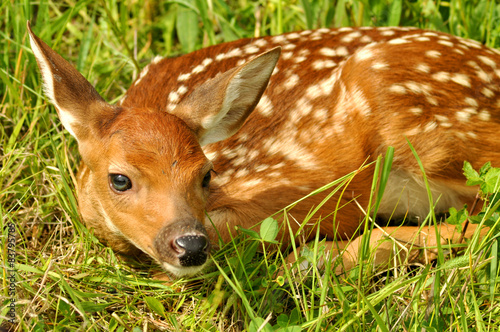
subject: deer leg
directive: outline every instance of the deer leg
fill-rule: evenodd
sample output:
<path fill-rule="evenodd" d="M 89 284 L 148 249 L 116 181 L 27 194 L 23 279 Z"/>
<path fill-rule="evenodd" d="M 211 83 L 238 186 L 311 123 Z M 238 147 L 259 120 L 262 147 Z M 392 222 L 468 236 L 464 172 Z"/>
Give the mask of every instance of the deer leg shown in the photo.
<path fill-rule="evenodd" d="M 393 267 L 404 264 L 418 262 L 427 264 L 438 257 L 438 243 L 443 246 L 460 244 L 461 234 L 453 225 L 443 223 L 436 226 L 425 226 L 421 228 L 409 226 L 376 228 L 370 233 L 368 255 L 369 263 L 379 268 Z M 328 241 L 323 248 L 324 252 L 318 260 L 318 268 L 325 268 L 325 259 L 333 259 L 332 264 L 335 274 L 339 275 L 348 271 L 355 267 L 359 260 L 364 236 L 359 236 L 349 241 Z M 472 224 L 467 227 L 463 239 L 471 239 L 476 231 L 478 225 Z M 293 252 L 286 259 L 287 266 L 291 268 L 298 259 Z M 484 226 L 480 231 L 480 237 L 484 237 L 490 229 Z M 301 262 L 299 266 L 302 271 L 311 265 L 306 262 Z M 308 243 L 307 247 L 312 248 L 312 244 Z"/>

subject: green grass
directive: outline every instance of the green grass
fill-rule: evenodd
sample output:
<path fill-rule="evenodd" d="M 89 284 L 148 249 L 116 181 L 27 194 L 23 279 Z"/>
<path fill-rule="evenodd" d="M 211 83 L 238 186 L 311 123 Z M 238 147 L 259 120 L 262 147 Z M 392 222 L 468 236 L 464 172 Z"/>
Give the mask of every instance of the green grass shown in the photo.
<path fill-rule="evenodd" d="M 330 330 L 353 331 L 483 331 L 497 331 L 500 326 L 500 289 L 498 285 L 498 243 L 496 239 L 473 240 L 462 255 L 456 256 L 443 246 L 437 265 L 404 265 L 384 271 L 373 270 L 367 259 L 347 275 L 335 276 L 330 265 L 322 271 L 312 268 L 305 276 L 288 269 L 280 278 L 274 273 L 283 267 L 283 254 L 261 248 L 274 234 L 272 219 L 266 222 L 266 233 L 247 232 L 214 255 L 214 262 L 203 276 L 167 284 L 152 278 L 161 271 L 154 264 L 124 259 L 99 243 L 80 222 L 75 197 L 75 174 L 79 160 L 76 143 L 61 127 L 55 111 L 42 94 L 40 76 L 28 44 L 25 20 L 30 19 L 36 33 L 78 68 L 107 100 L 113 102 L 121 97 L 142 68 L 157 54 L 173 56 L 216 43 L 247 37 L 320 27 L 369 25 L 374 26 L 403 25 L 434 29 L 478 40 L 492 47 L 500 47 L 500 6 L 495 1 L 479 0 L 425 1 L 325 1 L 222 1 L 184 0 L 166 2 L 150 0 L 120 1 L 109 0 L 95 1 L 13 1 L 4 0 L 0 5 L 0 122 L 0 215 L 4 226 L 12 223 L 16 225 L 17 280 L 16 295 L 18 331 L 152 331 L 156 330 L 181 331 L 319 331 Z M 5 324 L 9 305 L 7 256 L 8 227 L 2 227 L 2 291 L 0 295 L 0 323 Z M 302 254 L 313 263 L 320 258 L 322 241 L 317 241 L 310 251 Z M 349 176 L 325 188 L 329 192 L 342 189 Z M 493 206 L 482 218 L 495 223 L 497 205 Z M 427 222 L 434 221 L 430 212 Z"/>

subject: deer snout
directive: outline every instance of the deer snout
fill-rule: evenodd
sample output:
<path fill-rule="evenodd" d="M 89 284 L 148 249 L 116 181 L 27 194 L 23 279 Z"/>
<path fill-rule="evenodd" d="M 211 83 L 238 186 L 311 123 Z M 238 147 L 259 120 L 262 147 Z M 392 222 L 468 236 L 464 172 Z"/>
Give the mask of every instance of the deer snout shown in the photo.
<path fill-rule="evenodd" d="M 207 261 L 210 245 L 207 233 L 203 225 L 199 222 L 195 220 L 182 220 L 166 226 L 162 228 L 155 238 L 154 243 L 154 247 L 158 255 L 158 259 L 165 268 L 176 275 L 180 275 L 193 274 L 199 271 Z"/>
<path fill-rule="evenodd" d="M 181 265 L 187 267 L 203 265 L 206 261 L 208 253 L 208 244 L 209 246 L 208 238 L 204 235 L 187 235 L 176 238 L 173 242 L 173 247 L 178 253 L 178 257 Z"/>

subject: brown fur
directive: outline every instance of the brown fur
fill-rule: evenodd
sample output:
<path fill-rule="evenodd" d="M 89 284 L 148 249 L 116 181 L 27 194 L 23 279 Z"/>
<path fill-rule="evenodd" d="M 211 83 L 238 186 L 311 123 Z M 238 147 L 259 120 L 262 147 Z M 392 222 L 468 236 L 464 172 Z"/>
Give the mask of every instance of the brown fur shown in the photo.
<path fill-rule="evenodd" d="M 444 34 L 404 28 L 376 29 L 326 29 L 251 40 L 247 39 L 214 46 L 176 58 L 152 62 L 132 86 L 118 107 L 105 104 L 91 89 L 74 97 L 66 91 L 74 91 L 71 78 L 76 77 L 77 87 L 86 86 L 80 74 L 30 32 L 32 42 L 47 88 L 64 124 L 77 138 L 83 162 L 79 177 L 79 201 L 83 219 L 100 237 L 117 250 L 130 252 L 138 247 L 176 274 L 193 273 L 178 264 L 175 237 L 193 233 L 204 237 L 204 223 L 212 243 L 231 240 L 236 225 L 248 228 L 320 187 L 371 163 L 391 145 L 396 151 L 386 199 L 381 206 L 381 215 L 410 213 L 424 217 L 429 208 L 420 168 L 408 145 L 409 140 L 421 159 L 435 196 L 443 195 L 437 207 L 439 211 L 473 201 L 476 188 L 467 188 L 461 169 L 465 159 L 477 169 L 488 160 L 500 167 L 500 74 L 495 68 L 500 62 L 499 53 L 475 43 Z M 319 226 L 321 235 L 333 239 L 348 239 L 356 235 L 363 214 L 358 207 L 368 208 L 373 171 L 371 166 L 356 174 L 345 189 L 336 193 L 315 215 L 321 223 L 303 227 L 306 239 Z M 444 226 L 442 237 L 417 235 L 414 228 L 390 228 L 374 231 L 373 246 L 385 237 L 421 246 L 456 240 L 456 236 Z M 329 192 L 303 200 L 290 211 L 291 227 L 295 234 L 313 206 L 318 206 Z M 127 175 L 132 181 L 132 189 L 118 193 L 110 187 L 109 176 L 114 173 Z M 359 239 L 346 248 L 345 266 L 355 263 Z M 388 259 L 391 251 L 383 245 L 377 257 L 382 261 Z M 202 186 L 212 168 L 216 174 L 209 189 Z M 62 80 L 51 86 L 58 66 L 64 68 Z M 287 227 L 283 227 L 280 236 L 285 245 L 290 239 Z M 218 233 L 206 222 L 205 211 L 214 224 Z"/>

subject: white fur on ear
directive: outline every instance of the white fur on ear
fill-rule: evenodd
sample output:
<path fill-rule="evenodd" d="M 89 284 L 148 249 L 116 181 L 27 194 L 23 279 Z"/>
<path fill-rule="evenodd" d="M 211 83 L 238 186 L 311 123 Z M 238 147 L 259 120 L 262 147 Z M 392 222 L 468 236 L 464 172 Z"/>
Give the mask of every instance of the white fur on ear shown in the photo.
<path fill-rule="evenodd" d="M 52 72 L 51 64 L 45 56 L 36 40 L 35 39 L 31 30 L 31 28 L 28 21 L 28 24 L 30 43 L 33 53 L 38 63 L 39 67 L 42 77 L 44 94 L 48 97 L 50 101 L 56 108 L 59 114 L 60 120 L 65 128 L 70 134 L 76 138 L 76 136 L 72 128 L 74 123 L 76 123 L 76 119 L 72 116 L 70 112 L 65 111 L 57 102 L 55 96 L 54 87 L 54 83 L 53 79 L 57 80 L 59 76 L 55 73 Z"/>

